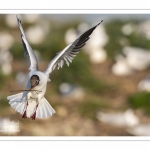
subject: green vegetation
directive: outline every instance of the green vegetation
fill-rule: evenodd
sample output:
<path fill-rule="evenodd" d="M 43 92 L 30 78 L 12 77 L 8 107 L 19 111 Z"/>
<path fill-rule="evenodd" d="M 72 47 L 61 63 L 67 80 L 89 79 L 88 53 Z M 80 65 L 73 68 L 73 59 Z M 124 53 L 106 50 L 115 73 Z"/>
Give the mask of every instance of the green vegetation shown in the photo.
<path fill-rule="evenodd" d="M 5 81 L 5 79 L 3 78 L 5 78 L 1 72 L 0 70 L 0 89 L 2 87 Z"/>
<path fill-rule="evenodd" d="M 21 40 L 20 38 L 20 42 L 14 42 L 16 43 L 12 46 L 11 51 L 13 55 L 14 59 L 19 60 L 23 60 L 24 58 L 24 51 L 22 45 Z"/>
<path fill-rule="evenodd" d="M 147 49 L 150 49 L 150 40 L 148 40 L 143 36 L 139 33 L 138 34 L 137 30 L 133 31 L 134 32 L 129 35 L 127 35 L 123 34 L 121 30 L 123 26 L 124 25 L 128 23 L 132 23 L 133 26 L 137 26 L 140 22 L 141 21 L 133 20 L 128 20 L 124 21 L 118 20 L 115 20 L 108 22 L 105 26 L 107 34 L 109 35 L 109 41 L 105 47 L 106 50 L 109 57 L 109 58 L 114 59 L 117 53 L 118 54 L 122 53 L 122 50 L 124 46 L 139 47 Z M 124 40 L 125 41 L 123 45 L 121 41 L 122 40 Z"/>
<path fill-rule="evenodd" d="M 107 89 L 108 91 L 109 86 L 106 82 L 96 78 L 94 76 L 90 70 L 90 66 L 89 61 L 87 56 L 81 52 L 78 56 L 76 56 L 74 61 L 70 64 L 70 67 L 69 67 L 65 64 L 63 68 L 58 71 L 56 68 L 54 72 L 53 72 L 50 78 L 52 79 L 52 83 L 54 87 L 58 88 L 58 84 L 59 85 L 63 82 L 68 82 L 75 85 L 80 85 L 87 89 L 87 90 L 91 90 L 93 93 L 98 94 L 101 92 L 107 91 L 105 90 Z M 53 82 L 53 81 L 55 81 L 54 85 Z"/>
<path fill-rule="evenodd" d="M 128 99 L 128 101 L 132 108 L 133 107 L 135 109 L 139 108 L 143 110 L 145 113 L 150 115 L 150 93 L 148 92 L 137 92 L 139 93 L 134 93 L 134 94 L 129 96 Z"/>
<path fill-rule="evenodd" d="M 0 110 L 7 108 L 5 107 L 10 107 L 9 102 L 8 104 L 9 101 L 5 98 L 8 96 L 0 96 Z"/>
<path fill-rule="evenodd" d="M 93 97 L 94 98 L 88 99 L 79 104 L 79 112 L 82 116 L 87 117 L 94 120 L 96 119 L 96 113 L 102 109 L 106 108 L 109 106 L 105 103 L 104 103 L 102 99 Z"/>
<path fill-rule="evenodd" d="M 116 21 L 108 22 L 105 27 L 106 29 L 106 31 L 109 36 L 109 41 L 105 47 L 106 50 L 109 57 L 113 59 L 115 55 L 121 52 L 122 47 L 120 43 L 119 42 L 120 38 L 123 38 L 124 36 L 122 32 L 121 33 L 121 28 L 124 24 L 124 22 L 119 20 L 114 20 Z"/>

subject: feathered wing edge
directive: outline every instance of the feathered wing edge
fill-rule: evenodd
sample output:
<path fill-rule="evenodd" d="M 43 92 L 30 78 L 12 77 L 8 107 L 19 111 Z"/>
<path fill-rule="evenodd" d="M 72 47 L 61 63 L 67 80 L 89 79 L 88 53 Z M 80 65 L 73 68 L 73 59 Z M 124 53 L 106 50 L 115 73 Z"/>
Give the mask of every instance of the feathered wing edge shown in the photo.
<path fill-rule="evenodd" d="M 46 70 L 45 71 L 46 74 L 50 74 L 56 67 L 56 65 L 58 69 L 63 67 L 65 61 L 68 66 L 69 66 L 69 65 L 77 54 L 78 54 L 81 49 L 86 43 L 89 40 L 90 36 L 95 29 L 103 20 L 102 21 L 93 27 L 84 32 L 84 33 L 77 38 L 74 42 L 70 44 L 64 49 L 58 53 L 57 54 L 52 60 L 49 64 Z"/>
<path fill-rule="evenodd" d="M 29 58 L 30 62 L 30 66 L 29 70 L 35 71 L 33 70 L 38 70 L 38 64 L 36 56 L 33 51 L 31 47 L 28 42 L 26 37 L 22 26 L 21 21 L 18 17 L 17 14 L 16 16 L 18 23 L 21 33 L 22 43 L 24 51 L 24 55 L 27 59 L 28 60 Z"/>

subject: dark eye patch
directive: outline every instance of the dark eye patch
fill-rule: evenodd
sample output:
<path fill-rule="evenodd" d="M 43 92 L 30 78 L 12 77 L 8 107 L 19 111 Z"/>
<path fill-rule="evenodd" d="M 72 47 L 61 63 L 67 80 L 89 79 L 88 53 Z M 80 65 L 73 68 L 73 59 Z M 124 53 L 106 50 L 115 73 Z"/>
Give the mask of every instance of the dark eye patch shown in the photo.
<path fill-rule="evenodd" d="M 40 81 L 39 78 L 39 76 L 35 75 L 34 75 L 29 79 L 32 80 L 36 80 Z"/>

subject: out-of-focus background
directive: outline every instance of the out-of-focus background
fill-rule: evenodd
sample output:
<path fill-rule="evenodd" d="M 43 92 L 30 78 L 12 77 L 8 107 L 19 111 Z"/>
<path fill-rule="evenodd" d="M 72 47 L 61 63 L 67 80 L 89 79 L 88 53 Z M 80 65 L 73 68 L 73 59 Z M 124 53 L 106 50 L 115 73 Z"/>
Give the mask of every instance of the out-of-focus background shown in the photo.
<path fill-rule="evenodd" d="M 52 58 L 69 43 L 73 42 L 77 36 L 84 32 L 85 30 L 103 20 L 105 21 L 95 30 L 87 44 L 75 58 L 69 68 L 66 64 L 61 70 L 55 69 L 50 77 L 51 81 L 48 85 L 45 97 L 56 111 L 56 114 L 46 119 L 37 119 L 33 122 L 30 118 L 26 119 L 22 119 L 20 114 L 10 107 L 8 103 L 7 96 L 14 94 L 9 91 L 16 90 L 25 89 L 27 78 L 29 65 L 26 61 L 24 57 L 19 28 L 17 22 L 15 15 L 0 15 L 0 135 L 37 136 L 115 136 L 150 135 L 150 46 L 150 15 L 142 15 L 136 14 L 132 15 L 118 14 L 105 15 L 95 14 L 59 14 L 40 15 L 36 14 L 32 15 L 18 15 L 22 22 L 26 35 L 31 46 L 35 52 L 39 62 L 39 69 L 43 72 Z"/>

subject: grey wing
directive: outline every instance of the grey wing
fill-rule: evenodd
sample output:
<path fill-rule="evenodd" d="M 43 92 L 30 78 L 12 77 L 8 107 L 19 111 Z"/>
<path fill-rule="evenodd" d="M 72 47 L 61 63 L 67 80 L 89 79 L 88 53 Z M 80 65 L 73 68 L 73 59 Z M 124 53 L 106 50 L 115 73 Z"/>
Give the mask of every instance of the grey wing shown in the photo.
<path fill-rule="evenodd" d="M 21 33 L 22 43 L 24 50 L 24 54 L 26 58 L 30 60 L 30 66 L 29 70 L 32 71 L 38 70 L 38 64 L 37 59 L 31 47 L 28 42 L 23 29 L 21 22 L 21 20 L 16 16 L 18 23 Z"/>
<path fill-rule="evenodd" d="M 78 54 L 81 49 L 86 43 L 89 40 L 90 36 L 95 29 L 103 20 L 102 21 L 93 27 L 84 32 L 84 33 L 77 38 L 74 42 L 70 44 L 64 49 L 58 53 L 57 54 L 52 60 L 49 64 L 46 70 L 45 71 L 46 74 L 50 74 L 56 67 L 57 66 L 59 70 L 60 66 L 62 68 L 64 64 L 65 61 L 68 66 L 69 66 L 69 65 L 77 54 Z"/>
<path fill-rule="evenodd" d="M 22 46 L 24 50 L 24 56 L 28 63 L 29 61 L 31 64 L 30 59 L 30 58 L 25 42 L 24 44 L 23 38 L 22 41 Z M 22 36 L 20 37 L 22 38 Z"/>

